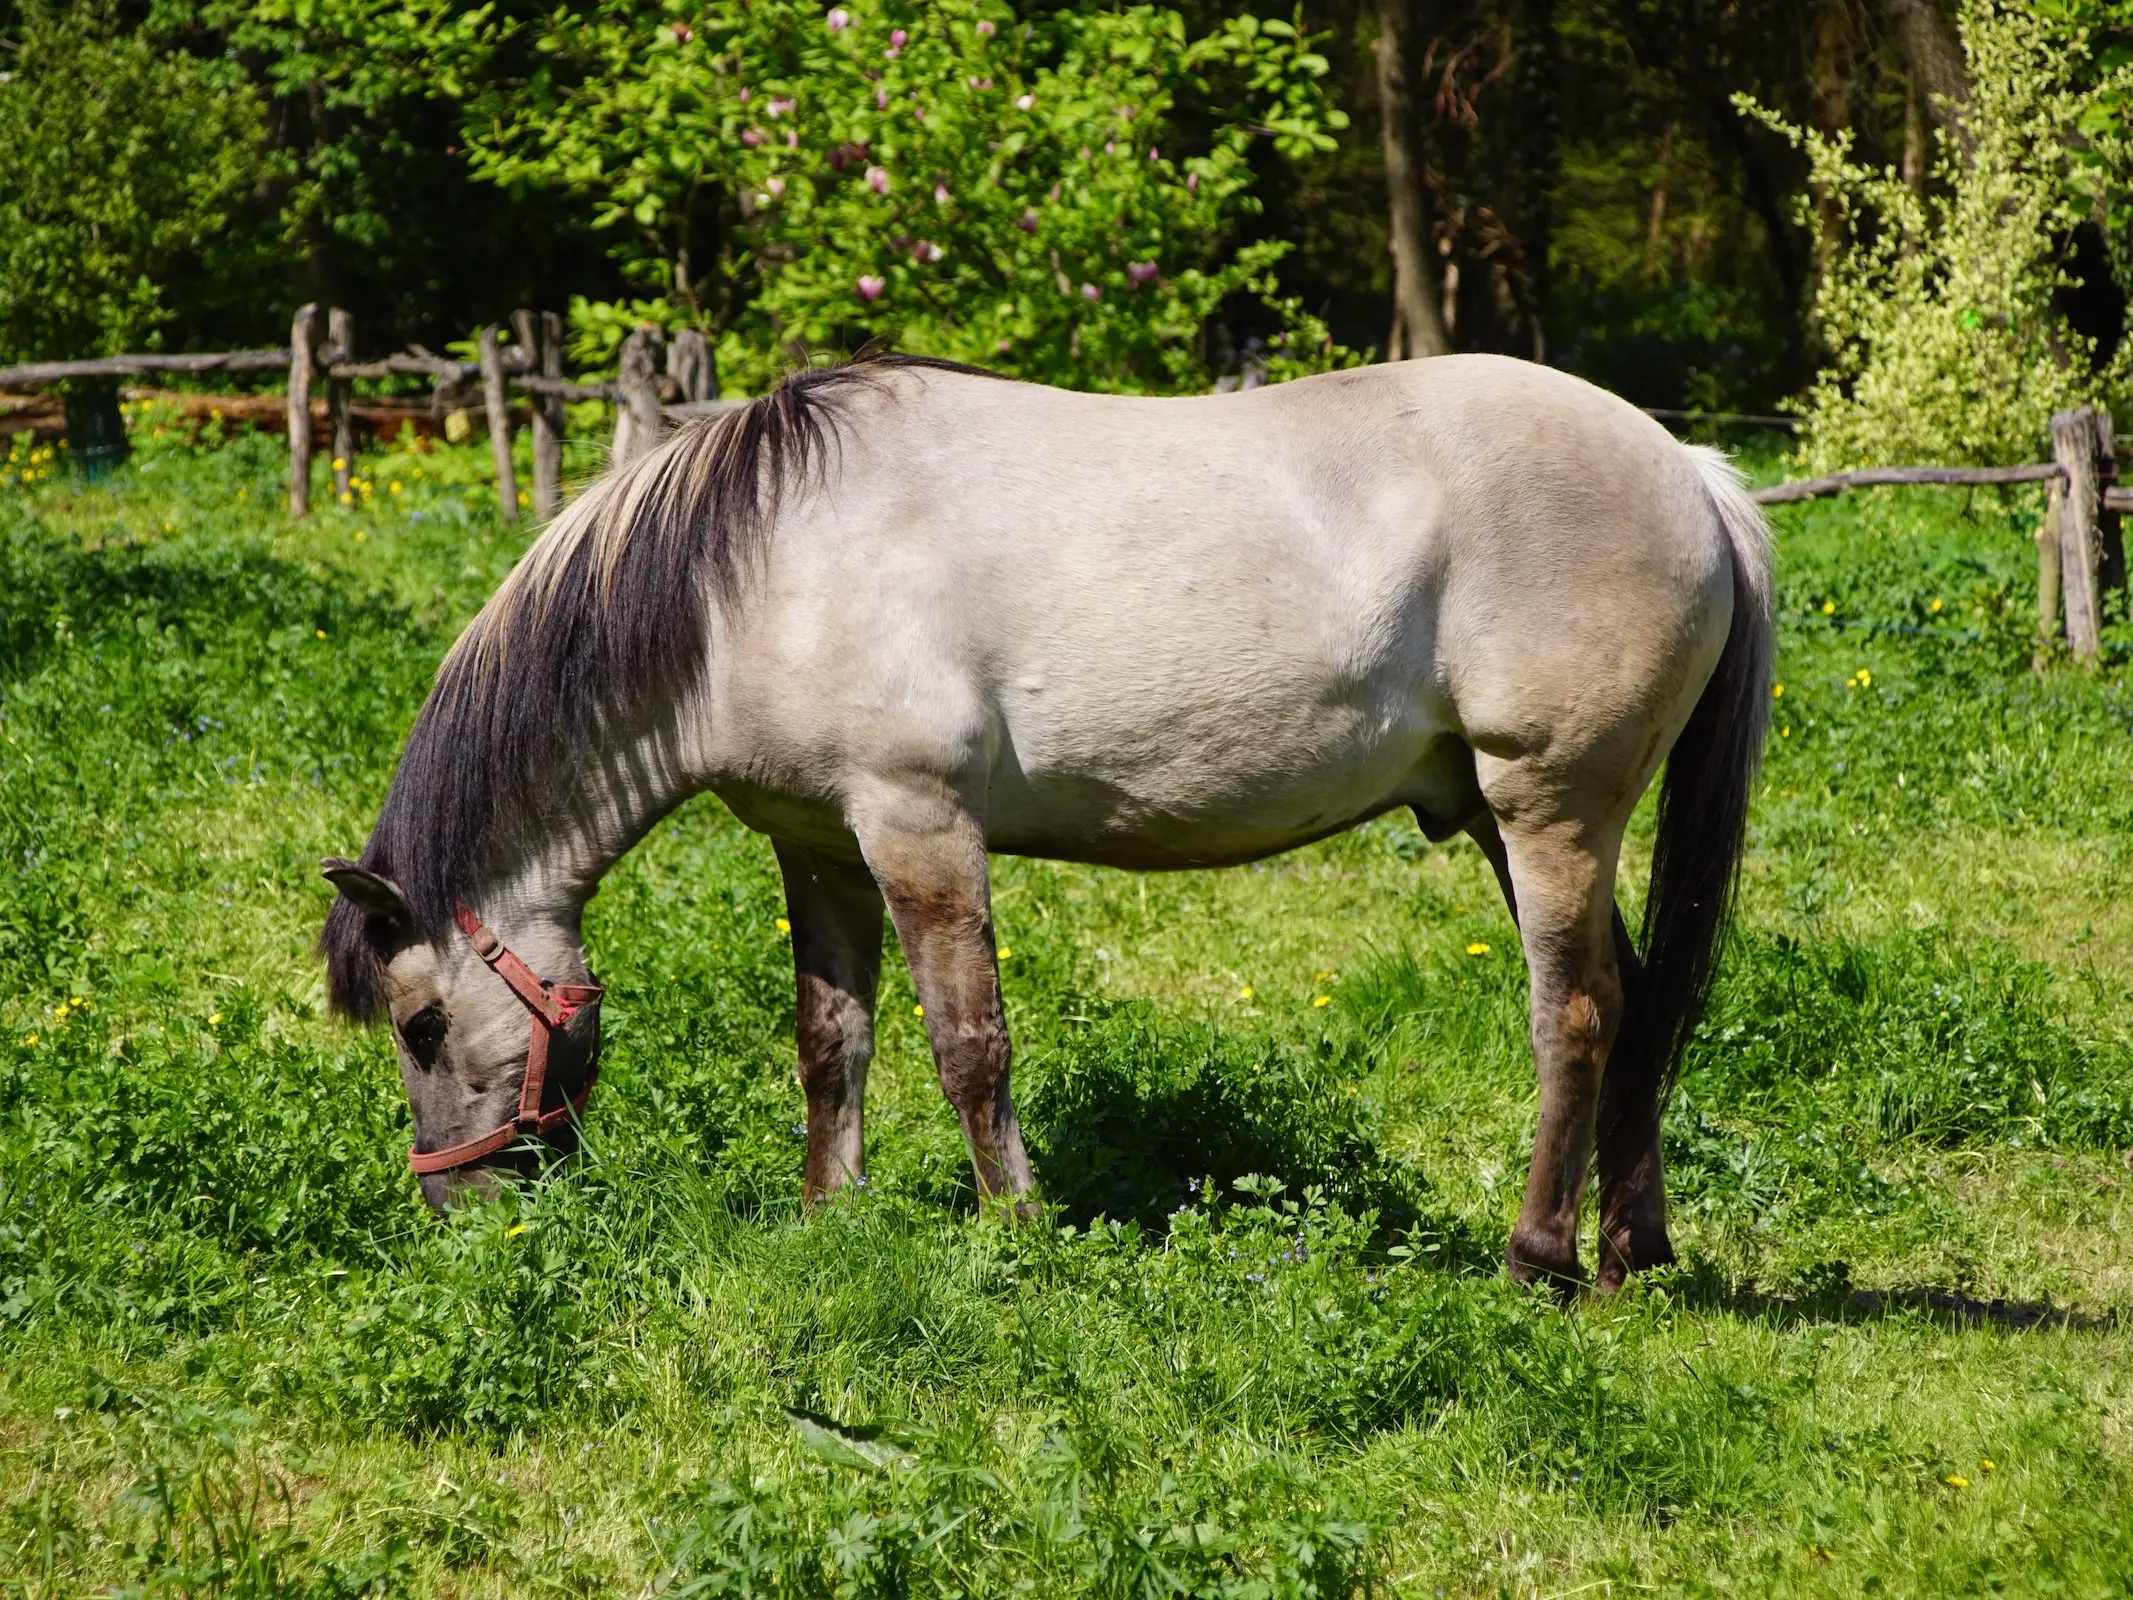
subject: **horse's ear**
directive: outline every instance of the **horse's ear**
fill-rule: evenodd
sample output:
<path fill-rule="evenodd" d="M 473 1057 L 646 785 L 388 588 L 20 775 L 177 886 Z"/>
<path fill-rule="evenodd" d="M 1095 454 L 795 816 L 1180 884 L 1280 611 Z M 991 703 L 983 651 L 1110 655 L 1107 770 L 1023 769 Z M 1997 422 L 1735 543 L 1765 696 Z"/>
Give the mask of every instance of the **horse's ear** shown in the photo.
<path fill-rule="evenodd" d="M 412 931 L 416 925 L 414 911 L 406 895 L 397 883 L 343 858 L 329 857 L 321 862 L 321 875 L 347 899 L 367 915 L 382 919 L 402 929 Z"/>

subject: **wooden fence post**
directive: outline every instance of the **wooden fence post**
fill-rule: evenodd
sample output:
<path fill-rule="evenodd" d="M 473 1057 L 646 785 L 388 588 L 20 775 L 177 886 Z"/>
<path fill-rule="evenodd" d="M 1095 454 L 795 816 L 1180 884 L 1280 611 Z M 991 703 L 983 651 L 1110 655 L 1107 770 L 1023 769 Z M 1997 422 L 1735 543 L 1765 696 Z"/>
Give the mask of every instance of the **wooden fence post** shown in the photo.
<path fill-rule="evenodd" d="M 561 395 L 536 393 L 531 396 L 533 477 L 533 512 L 544 522 L 560 510 L 562 447 L 567 412 Z M 521 310 L 514 314 L 514 328 L 519 342 L 527 355 L 529 373 L 560 382 L 562 375 L 562 322 L 559 313 Z"/>
<path fill-rule="evenodd" d="M 2057 413 L 2051 422 L 2054 457 L 2066 477 L 2059 518 L 2060 574 L 2069 644 L 2076 659 L 2093 663 L 2100 654 L 2100 624 L 2097 559 L 2097 515 L 2100 499 L 2097 471 L 2099 444 L 2095 413 L 2084 409 Z"/>
<path fill-rule="evenodd" d="M 319 307 L 313 302 L 298 307 L 292 323 L 287 402 L 288 440 L 290 455 L 289 506 L 293 517 L 308 515 L 312 453 L 310 394 L 320 336 Z"/>
<path fill-rule="evenodd" d="M 496 475 L 499 502 L 506 521 L 514 520 L 520 513 L 512 454 L 512 432 L 503 365 L 496 326 L 491 324 L 482 326 L 479 333 L 479 355 L 486 415 Z"/>
<path fill-rule="evenodd" d="M 707 338 L 697 329 L 685 329 L 677 334 L 668 350 L 666 364 L 668 376 L 676 381 L 682 402 L 702 402 L 718 399 L 719 388 L 713 354 Z"/>
<path fill-rule="evenodd" d="M 328 369 L 328 408 L 331 427 L 334 496 L 337 504 L 352 504 L 351 483 L 355 450 L 352 413 L 352 379 L 331 376 L 331 366 L 355 361 L 355 342 L 352 312 L 336 307 L 329 310 L 327 344 L 319 359 Z"/>
<path fill-rule="evenodd" d="M 658 327 L 645 323 L 630 334 L 622 346 L 618 371 L 621 397 L 611 463 L 619 467 L 657 447 L 660 441 L 662 421 L 657 385 L 662 339 Z"/>
<path fill-rule="evenodd" d="M 2046 511 L 2034 536 L 2038 563 L 2037 637 L 2032 669 L 2040 673 L 2046 670 L 2053 650 L 2060 637 L 2061 564 L 2059 539 L 2065 480 L 2055 480 L 2048 485 Z"/>

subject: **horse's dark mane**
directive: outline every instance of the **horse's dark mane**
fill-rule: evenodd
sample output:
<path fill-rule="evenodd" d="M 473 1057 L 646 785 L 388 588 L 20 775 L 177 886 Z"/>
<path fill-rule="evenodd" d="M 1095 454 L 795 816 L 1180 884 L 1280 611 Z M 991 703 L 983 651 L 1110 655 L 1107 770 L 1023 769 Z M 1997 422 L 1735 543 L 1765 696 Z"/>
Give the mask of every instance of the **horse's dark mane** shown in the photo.
<path fill-rule="evenodd" d="M 784 495 L 819 481 L 836 449 L 840 402 L 895 369 L 920 368 L 991 377 L 981 369 L 923 357 L 878 353 L 799 371 L 768 395 L 686 433 L 592 487 L 548 529 L 447 654 L 412 732 L 360 866 L 397 882 L 413 905 L 421 938 L 440 941 L 496 844 L 553 815 L 569 798 L 569 781 L 602 731 L 636 717 L 656 685 L 676 689 L 702 670 L 708 602 L 730 603 L 772 530 Z M 368 1021 L 382 1010 L 381 970 L 396 933 L 345 896 L 336 900 L 321 936 L 331 1002 L 344 1015 Z"/>

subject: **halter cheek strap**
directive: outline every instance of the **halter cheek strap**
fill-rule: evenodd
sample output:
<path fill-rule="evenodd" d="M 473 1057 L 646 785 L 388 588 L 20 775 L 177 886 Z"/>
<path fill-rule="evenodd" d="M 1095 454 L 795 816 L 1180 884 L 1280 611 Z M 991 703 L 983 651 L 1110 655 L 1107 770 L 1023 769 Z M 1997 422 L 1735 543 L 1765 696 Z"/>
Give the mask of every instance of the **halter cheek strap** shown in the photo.
<path fill-rule="evenodd" d="M 455 905 L 455 920 L 482 960 L 506 983 L 531 1014 L 529 1049 L 517 1117 L 478 1137 L 430 1153 L 409 1149 L 409 1165 L 418 1174 L 430 1174 L 470 1164 L 525 1138 L 542 1138 L 581 1112 L 597 1078 L 597 1060 L 588 1069 L 584 1085 L 576 1096 L 546 1114 L 541 1111 L 551 1037 L 582 1010 L 599 1001 L 605 990 L 600 984 L 558 984 L 540 978 L 464 905 Z"/>

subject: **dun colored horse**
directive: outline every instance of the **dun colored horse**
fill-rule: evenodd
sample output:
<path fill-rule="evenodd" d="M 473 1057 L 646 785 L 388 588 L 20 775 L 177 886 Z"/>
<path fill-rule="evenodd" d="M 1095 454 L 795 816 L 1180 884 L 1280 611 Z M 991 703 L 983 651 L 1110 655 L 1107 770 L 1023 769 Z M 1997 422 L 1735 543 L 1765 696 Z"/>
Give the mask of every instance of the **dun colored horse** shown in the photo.
<path fill-rule="evenodd" d="M 983 1195 L 1021 1197 L 1035 1186 L 1009 1093 L 1010 1059 L 989 908 L 988 854 L 1008 852 L 1152 871 L 1253 862 L 1407 806 L 1433 840 L 1465 830 L 1492 861 L 1524 942 L 1541 1112 L 1509 1263 L 1520 1277 L 1577 1278 L 1579 1199 L 1597 1149 L 1601 1286 L 1668 1259 L 1658 1111 L 1714 972 L 1766 721 L 1772 642 L 1768 533 L 1728 464 L 1582 381 L 1505 358 L 1452 357 L 1359 369 L 1223 397 L 1145 400 L 1055 391 L 933 361 L 884 356 L 803 372 L 746 408 L 688 430 L 592 487 L 546 531 L 444 659 L 361 861 L 324 864 L 340 894 L 321 937 L 336 1005 L 357 1019 L 390 1014 L 415 1125 L 413 1160 L 432 1205 L 528 1156 L 531 1138 L 566 1147 L 598 1057 L 598 996 L 581 953 L 581 911 L 610 867 L 684 798 L 709 790 L 775 845 L 792 922 L 810 1198 L 857 1179 L 884 909 L 909 961 L 944 1092 L 960 1117 Z M 1613 904 L 1625 823 L 1665 764 L 1641 953 Z"/>

